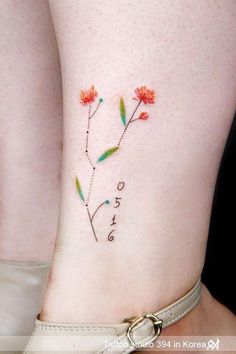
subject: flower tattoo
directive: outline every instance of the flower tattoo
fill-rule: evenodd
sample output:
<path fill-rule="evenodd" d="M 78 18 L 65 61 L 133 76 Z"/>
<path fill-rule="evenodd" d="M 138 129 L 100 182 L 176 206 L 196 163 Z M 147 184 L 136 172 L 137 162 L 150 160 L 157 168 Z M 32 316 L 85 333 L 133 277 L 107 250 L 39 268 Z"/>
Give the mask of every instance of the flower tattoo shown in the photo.
<path fill-rule="evenodd" d="M 147 120 L 149 117 L 148 113 L 146 112 L 141 112 L 138 119 L 145 120 Z"/>
<path fill-rule="evenodd" d="M 136 97 L 134 97 L 135 100 L 139 100 L 143 102 L 145 104 L 154 104 L 155 102 L 155 91 L 153 90 L 147 89 L 146 86 L 141 86 L 135 90 Z"/>
<path fill-rule="evenodd" d="M 100 106 L 103 102 L 103 98 L 99 98 L 97 102 L 98 94 L 95 88 L 93 84 L 89 89 L 80 91 L 80 102 L 82 106 L 88 106 L 87 121 L 87 125 L 85 147 L 85 155 L 91 168 L 91 173 L 89 186 L 86 198 L 85 197 L 79 180 L 77 176 L 75 180 L 76 190 L 81 200 L 86 207 L 89 221 L 95 241 L 98 241 L 98 239 L 94 224 L 94 218 L 100 209 L 106 205 L 110 204 L 110 201 L 107 199 L 98 205 L 94 212 L 91 212 L 90 207 L 90 200 L 93 188 L 97 165 L 101 163 L 106 159 L 118 151 L 125 136 L 132 123 L 139 121 L 145 121 L 149 119 L 149 114 L 145 111 L 138 113 L 138 111 L 142 103 L 146 105 L 149 104 L 154 104 L 156 99 L 155 91 L 144 86 L 136 88 L 135 93 L 135 97 L 132 98 L 137 101 L 137 103 L 131 115 L 127 117 L 127 113 L 124 100 L 121 96 L 119 103 L 119 111 L 122 124 L 124 128 L 122 133 L 116 145 L 108 149 L 94 162 L 90 156 L 89 141 L 89 137 L 91 126 L 91 120 L 96 114 Z M 114 240 L 113 236 L 108 238 L 108 240 Z M 95 102 L 96 104 L 95 108 L 92 107 Z"/>
<path fill-rule="evenodd" d="M 97 96 L 97 92 L 94 87 L 94 85 L 93 85 L 87 90 L 81 90 L 80 97 L 80 101 L 82 105 L 88 105 L 92 104 L 95 100 Z"/>

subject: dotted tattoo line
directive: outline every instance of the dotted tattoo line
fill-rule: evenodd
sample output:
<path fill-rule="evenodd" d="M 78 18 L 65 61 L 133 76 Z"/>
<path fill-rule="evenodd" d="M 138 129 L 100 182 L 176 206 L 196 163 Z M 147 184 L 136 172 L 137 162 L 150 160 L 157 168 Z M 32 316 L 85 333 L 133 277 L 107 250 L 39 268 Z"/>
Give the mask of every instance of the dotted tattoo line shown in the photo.
<path fill-rule="evenodd" d="M 87 149 L 85 151 L 87 158 L 89 162 L 92 167 L 92 168 L 96 168 L 95 167 L 90 157 Z"/>
<path fill-rule="evenodd" d="M 121 143 L 121 141 L 122 141 L 129 126 L 132 121 L 134 116 L 138 109 L 142 101 L 140 100 L 137 105 L 132 114 L 126 126 L 125 127 L 123 132 L 118 142 L 117 146 L 119 147 Z"/>
<path fill-rule="evenodd" d="M 86 203 L 86 206 L 87 208 L 90 200 L 90 197 L 92 189 L 93 183 L 94 182 L 95 170 L 96 170 L 94 166 L 93 169 L 92 175 L 90 181 L 89 189 L 88 191 L 88 195 Z"/>
<path fill-rule="evenodd" d="M 127 129 L 125 130 L 124 130 L 118 142 L 117 146 L 119 147 L 125 134 Z"/>

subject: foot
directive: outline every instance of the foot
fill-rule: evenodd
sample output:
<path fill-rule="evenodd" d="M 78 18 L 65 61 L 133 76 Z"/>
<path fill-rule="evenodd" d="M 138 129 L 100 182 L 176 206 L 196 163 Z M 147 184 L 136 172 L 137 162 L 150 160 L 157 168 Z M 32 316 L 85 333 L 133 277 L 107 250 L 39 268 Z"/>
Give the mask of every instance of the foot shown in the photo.
<path fill-rule="evenodd" d="M 203 284 L 200 303 L 187 315 L 179 321 L 167 328 L 162 330 L 162 336 L 200 336 L 198 341 L 201 341 L 201 336 L 236 336 L 236 317 L 224 306 L 214 299 L 210 293 Z M 209 349 L 208 351 L 202 351 L 197 353 L 204 354 L 209 353 Z M 165 353 L 164 351 L 157 350 L 159 354 Z M 186 353 L 186 348 L 184 352 L 177 351 L 179 354 Z M 147 350 L 142 352 L 144 354 L 149 352 L 151 350 Z M 221 351 L 216 351 L 221 354 Z M 161 340 L 161 337 L 158 339 Z"/>

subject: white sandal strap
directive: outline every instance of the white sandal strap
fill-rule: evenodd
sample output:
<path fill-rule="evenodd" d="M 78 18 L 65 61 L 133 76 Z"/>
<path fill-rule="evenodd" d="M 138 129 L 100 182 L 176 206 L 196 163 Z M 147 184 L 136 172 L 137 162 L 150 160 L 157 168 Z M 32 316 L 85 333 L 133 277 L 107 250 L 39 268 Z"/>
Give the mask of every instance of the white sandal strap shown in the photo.
<path fill-rule="evenodd" d="M 200 300 L 201 288 L 200 278 L 193 288 L 185 295 L 170 305 L 165 308 L 160 310 L 155 313 L 144 314 L 143 316 L 125 320 L 125 322 L 117 325 L 83 325 L 53 324 L 44 322 L 37 320 L 35 324 L 35 329 L 26 349 L 25 353 L 32 353 L 36 354 L 42 351 L 50 352 L 65 351 L 68 353 L 74 353 L 99 354 L 115 352 L 119 354 L 127 354 L 135 350 L 135 348 L 144 346 L 152 342 L 160 335 L 161 329 L 171 325 L 179 320 L 194 308 Z"/>
<path fill-rule="evenodd" d="M 132 352 L 136 348 L 144 347 L 151 343 L 160 335 L 162 328 L 165 328 L 178 321 L 193 309 L 200 300 L 201 286 L 200 278 L 195 285 L 188 293 L 178 300 L 170 305 L 159 311 L 153 314 L 146 314 L 138 318 L 129 320 L 130 323 L 125 333 L 114 341 L 106 344 L 104 348 L 97 353 L 101 354 L 110 352 L 116 348 L 123 348 L 123 351 L 116 351 L 117 353 L 121 353 L 123 354 Z"/>

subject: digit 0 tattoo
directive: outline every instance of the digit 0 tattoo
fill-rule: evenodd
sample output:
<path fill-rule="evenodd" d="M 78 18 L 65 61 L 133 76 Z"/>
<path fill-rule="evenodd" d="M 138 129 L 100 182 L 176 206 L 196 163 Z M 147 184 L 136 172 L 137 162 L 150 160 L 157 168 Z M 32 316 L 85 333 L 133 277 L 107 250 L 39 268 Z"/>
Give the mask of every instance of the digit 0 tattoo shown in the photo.
<path fill-rule="evenodd" d="M 124 189 L 125 185 L 125 183 L 123 182 L 119 182 L 117 187 L 118 191 L 122 191 Z"/>
<path fill-rule="evenodd" d="M 143 86 L 136 88 L 135 93 L 135 97 L 132 98 L 137 101 L 137 103 L 131 115 L 127 118 L 126 108 L 124 100 L 121 96 L 119 106 L 120 117 L 123 127 L 124 125 L 123 131 L 116 145 L 108 149 L 101 155 L 99 157 L 96 162 L 93 162 L 90 155 L 89 142 L 89 136 L 91 129 L 91 121 L 95 116 L 100 106 L 103 102 L 103 98 L 99 98 L 97 102 L 98 94 L 93 85 L 87 90 L 81 90 L 80 97 L 80 103 L 84 106 L 88 106 L 87 125 L 85 147 L 85 156 L 91 168 L 91 173 L 89 186 L 86 199 L 85 197 L 79 180 L 77 176 L 75 182 L 78 195 L 86 207 L 89 221 L 95 240 L 98 241 L 98 239 L 94 225 L 94 218 L 100 209 L 107 204 L 111 204 L 109 200 L 106 200 L 99 204 L 93 213 L 91 213 L 90 206 L 90 201 L 93 189 L 94 182 L 96 174 L 96 164 L 100 163 L 118 151 L 125 136 L 132 123 L 139 121 L 145 121 L 149 119 L 149 114 L 145 111 L 138 112 L 139 109 L 142 103 L 146 105 L 155 103 L 155 91 Z M 122 197 L 116 197 L 114 208 L 116 209 L 120 207 Z M 117 189 L 119 192 L 123 190 L 125 186 L 125 182 L 119 182 Z M 108 241 L 113 241 L 115 229 L 113 229 L 108 236 Z M 109 226 L 116 225 L 115 221 L 116 215 L 113 215 L 113 223 Z M 97 101 L 96 106 L 92 112 L 93 104 Z"/>

